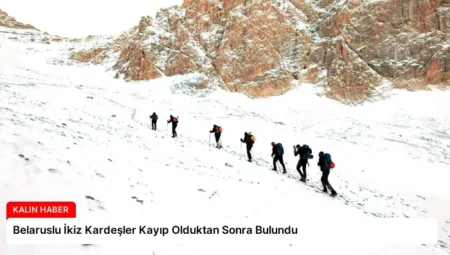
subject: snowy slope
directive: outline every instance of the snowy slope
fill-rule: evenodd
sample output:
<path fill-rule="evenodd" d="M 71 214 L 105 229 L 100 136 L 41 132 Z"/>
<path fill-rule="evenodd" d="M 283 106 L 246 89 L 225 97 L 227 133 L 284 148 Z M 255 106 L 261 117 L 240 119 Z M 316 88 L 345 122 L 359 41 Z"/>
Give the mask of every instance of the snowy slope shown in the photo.
<path fill-rule="evenodd" d="M 0 33 L 0 159 L 1 163 L 0 202 L 2 208 L 9 200 L 72 200 L 77 202 L 83 214 L 95 214 L 121 217 L 127 214 L 145 216 L 156 210 L 165 211 L 173 217 L 182 214 L 216 218 L 225 221 L 236 218 L 284 218 L 296 223 L 322 217 L 334 219 L 366 217 L 435 217 L 439 219 L 439 244 L 432 247 L 386 247 L 374 250 L 356 246 L 358 242 L 351 240 L 342 247 L 296 243 L 276 242 L 260 246 L 259 254 L 326 254 L 332 251 L 338 254 L 445 254 L 450 251 L 450 194 L 448 190 L 450 152 L 450 91 L 408 92 L 395 90 L 387 100 L 352 108 L 322 97 L 318 88 L 305 84 L 283 96 L 254 101 L 242 95 L 218 91 L 202 96 L 173 92 L 174 87 L 182 91 L 187 77 L 163 78 L 149 82 L 129 83 L 113 79 L 98 66 L 56 66 L 50 60 L 60 57 L 61 50 L 74 46 L 66 42 L 51 45 L 31 43 L 27 39 L 11 41 L 6 33 Z M 212 247 L 205 244 L 185 242 L 178 245 L 164 246 L 148 243 L 137 246 L 92 246 L 86 247 L 44 246 L 15 246 L 0 243 L 0 254 L 111 254 L 118 251 L 136 254 L 227 254 L 233 247 Z M 312 147 L 315 157 L 320 150 L 331 153 L 337 165 L 329 180 L 342 197 L 333 199 L 316 191 L 320 186 L 320 173 L 313 159 L 308 173 L 310 181 L 307 186 L 299 182 L 295 167 L 297 160 L 291 151 L 292 145 L 306 143 Z M 271 141 L 284 143 L 288 176 L 278 175 L 271 171 Z M 246 161 L 245 148 L 238 142 L 245 131 L 251 131 L 258 138 L 253 150 L 255 162 L 251 164 Z M 209 131 L 214 123 L 224 127 L 223 141 L 225 148 L 220 151 L 209 145 Z M 164 122 L 170 114 L 179 115 L 178 139 L 170 138 L 170 127 Z M 150 130 L 148 117 L 154 110 L 160 117 L 157 132 Z M 246 253 L 257 253 L 254 247 Z M 318 225 L 318 233 L 326 231 Z"/>

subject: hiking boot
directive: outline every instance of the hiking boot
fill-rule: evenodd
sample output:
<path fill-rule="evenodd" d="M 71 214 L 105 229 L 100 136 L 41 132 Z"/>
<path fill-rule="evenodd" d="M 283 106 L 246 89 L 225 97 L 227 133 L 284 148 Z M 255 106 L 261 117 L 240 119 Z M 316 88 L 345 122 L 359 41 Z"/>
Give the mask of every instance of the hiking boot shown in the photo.
<path fill-rule="evenodd" d="M 248 159 L 248 162 L 252 162 L 252 159 Z"/>
<path fill-rule="evenodd" d="M 337 192 L 336 191 L 332 191 L 331 197 L 332 196 L 333 197 L 337 196 Z"/>
<path fill-rule="evenodd" d="M 278 170 L 274 168 L 270 170 L 276 171 Z"/>
<path fill-rule="evenodd" d="M 286 174 L 288 172 L 284 171 L 283 174 Z"/>
<path fill-rule="evenodd" d="M 328 193 L 327 189 L 326 188 L 322 190 L 324 193 Z"/>

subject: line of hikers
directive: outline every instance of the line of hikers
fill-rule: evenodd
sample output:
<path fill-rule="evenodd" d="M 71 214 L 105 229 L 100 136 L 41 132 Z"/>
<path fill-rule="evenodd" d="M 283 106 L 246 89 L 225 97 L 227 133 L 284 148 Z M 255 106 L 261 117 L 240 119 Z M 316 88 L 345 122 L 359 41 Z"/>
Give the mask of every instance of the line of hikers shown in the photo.
<path fill-rule="evenodd" d="M 321 182 L 323 186 L 323 192 L 328 193 L 328 188 L 331 192 L 332 197 L 337 195 L 337 193 L 331 185 L 328 180 L 330 172 L 335 166 L 334 162 L 333 162 L 329 153 L 325 153 L 321 151 L 318 155 L 319 159 L 317 164 L 322 172 Z M 294 156 L 299 156 L 299 160 L 297 164 L 296 169 L 301 177 L 300 181 L 305 182 L 306 184 L 307 176 L 307 166 L 309 166 L 308 160 L 313 158 L 312 151 L 310 147 L 305 144 L 301 147 L 298 143 L 297 145 L 293 146 Z M 283 158 L 284 150 L 282 144 L 278 143 L 272 142 L 272 152 L 273 162 L 274 168 L 271 170 L 277 171 L 277 162 L 279 161 L 283 168 L 283 174 L 286 174 L 286 169 Z"/>
<path fill-rule="evenodd" d="M 318 155 L 319 159 L 317 164 L 322 173 L 321 181 L 323 188 L 323 192 L 328 193 L 329 189 L 331 192 L 331 196 L 335 196 L 338 194 L 331 185 L 328 180 L 330 172 L 335 166 L 334 162 L 333 162 L 329 153 L 325 153 L 321 151 Z M 300 181 L 307 183 L 307 166 L 309 166 L 308 160 L 314 158 L 310 147 L 305 144 L 302 146 L 298 145 L 293 146 L 294 152 L 294 156 L 299 156 L 299 160 L 297 164 L 296 169 L 300 175 Z M 284 149 L 281 143 L 272 142 L 272 152 L 271 157 L 273 157 L 273 169 L 271 170 L 277 171 L 277 162 L 279 162 L 283 168 L 283 174 L 286 174 L 286 169 L 283 158 L 284 153 Z M 256 139 L 250 132 L 244 132 L 244 138 L 240 138 L 241 144 L 246 143 L 246 149 L 249 162 L 252 162 L 252 158 L 251 151 Z M 220 139 L 223 131 L 222 127 L 214 124 L 212 129 L 208 133 L 214 133 L 216 144 L 216 148 L 220 149 L 223 147 Z M 172 123 L 172 136 L 173 138 L 177 137 L 176 129 L 178 124 L 178 118 L 171 115 L 166 124 Z M 156 130 L 156 125 L 158 117 L 154 111 L 150 117 L 152 124 L 152 130 Z"/>

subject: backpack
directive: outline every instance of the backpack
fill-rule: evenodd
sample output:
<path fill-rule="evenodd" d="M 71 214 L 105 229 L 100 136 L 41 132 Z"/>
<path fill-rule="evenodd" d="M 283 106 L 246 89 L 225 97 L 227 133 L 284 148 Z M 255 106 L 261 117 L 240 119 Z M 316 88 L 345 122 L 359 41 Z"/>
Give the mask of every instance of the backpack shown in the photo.
<path fill-rule="evenodd" d="M 249 142 L 250 142 L 254 143 L 256 139 L 254 135 L 251 134 L 251 132 L 247 133 L 245 135 L 244 141 Z"/>
<path fill-rule="evenodd" d="M 223 129 L 221 126 L 217 126 L 216 129 L 218 133 L 222 133 Z"/>
<path fill-rule="evenodd" d="M 284 154 L 284 150 L 281 143 L 278 143 L 276 146 L 276 148 L 278 152 L 279 156 L 283 156 Z"/>
<path fill-rule="evenodd" d="M 178 118 L 177 117 L 173 117 L 172 122 L 174 123 L 178 123 Z"/>
<path fill-rule="evenodd" d="M 324 166 L 330 168 L 334 168 L 335 166 L 334 162 L 332 161 L 331 156 L 329 153 L 325 153 L 323 157 Z"/>
<path fill-rule="evenodd" d="M 312 156 L 312 151 L 308 145 L 304 144 L 302 147 L 302 149 L 304 152 L 302 159 L 306 160 L 309 159 L 314 158 L 310 156 Z"/>

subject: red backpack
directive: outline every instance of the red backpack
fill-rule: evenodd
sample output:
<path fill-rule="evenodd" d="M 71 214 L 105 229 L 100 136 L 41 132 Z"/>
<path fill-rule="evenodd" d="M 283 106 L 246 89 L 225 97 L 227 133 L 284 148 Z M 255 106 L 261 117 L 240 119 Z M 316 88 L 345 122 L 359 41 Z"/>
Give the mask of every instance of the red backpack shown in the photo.
<path fill-rule="evenodd" d="M 177 123 L 178 123 L 178 119 L 175 117 L 173 117 L 172 122 Z"/>
<path fill-rule="evenodd" d="M 221 126 L 217 126 L 216 129 L 218 133 L 222 133 L 223 130 Z"/>

